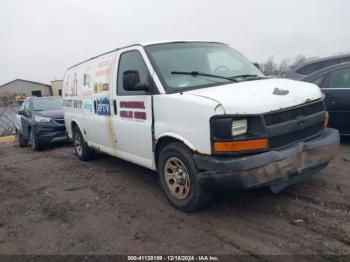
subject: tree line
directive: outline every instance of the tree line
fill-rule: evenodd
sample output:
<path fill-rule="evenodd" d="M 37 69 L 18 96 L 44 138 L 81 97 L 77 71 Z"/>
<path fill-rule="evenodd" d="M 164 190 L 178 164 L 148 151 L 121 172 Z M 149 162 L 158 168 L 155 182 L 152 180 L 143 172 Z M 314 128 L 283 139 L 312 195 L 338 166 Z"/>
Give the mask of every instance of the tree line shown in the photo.
<path fill-rule="evenodd" d="M 296 65 L 305 61 L 312 58 L 307 58 L 304 54 L 299 54 L 294 57 L 294 59 L 287 58 L 281 59 L 280 63 L 276 63 L 273 56 L 268 57 L 268 58 L 265 62 L 259 63 L 258 62 L 259 67 L 264 73 L 265 74 L 269 76 L 276 76 L 278 77 L 283 76 Z"/>

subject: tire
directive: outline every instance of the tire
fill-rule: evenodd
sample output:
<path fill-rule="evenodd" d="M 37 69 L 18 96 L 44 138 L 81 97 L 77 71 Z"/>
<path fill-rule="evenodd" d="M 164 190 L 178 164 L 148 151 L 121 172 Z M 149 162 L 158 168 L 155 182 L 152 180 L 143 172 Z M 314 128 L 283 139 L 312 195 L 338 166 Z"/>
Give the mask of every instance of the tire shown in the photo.
<path fill-rule="evenodd" d="M 17 144 L 21 147 L 26 147 L 28 142 L 19 131 L 19 130 L 16 129 L 16 140 Z"/>
<path fill-rule="evenodd" d="M 158 161 L 158 170 L 161 187 L 164 194 L 171 204 L 178 209 L 185 212 L 190 212 L 199 209 L 207 204 L 211 200 L 212 194 L 204 189 L 197 179 L 198 170 L 193 160 L 191 151 L 187 147 L 180 143 L 175 142 L 165 146 L 160 153 Z"/>
<path fill-rule="evenodd" d="M 87 161 L 93 158 L 94 154 L 94 153 L 93 149 L 90 148 L 85 140 L 79 128 L 78 127 L 74 127 L 73 130 L 73 143 L 75 150 L 76 154 L 81 161 Z"/>
<path fill-rule="evenodd" d="M 34 133 L 31 129 L 30 132 L 30 141 L 31 147 L 33 151 L 39 151 L 41 148 L 39 144 L 37 136 L 36 137 Z"/>

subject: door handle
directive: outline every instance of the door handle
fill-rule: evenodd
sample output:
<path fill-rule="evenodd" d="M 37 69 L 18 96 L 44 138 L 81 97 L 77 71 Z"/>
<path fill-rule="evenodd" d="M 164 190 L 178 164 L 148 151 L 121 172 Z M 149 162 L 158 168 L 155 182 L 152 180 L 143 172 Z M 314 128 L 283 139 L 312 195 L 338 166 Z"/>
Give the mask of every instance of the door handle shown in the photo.
<path fill-rule="evenodd" d="M 117 103 L 115 98 L 113 101 L 114 114 L 117 115 Z"/>
<path fill-rule="evenodd" d="M 97 104 L 95 99 L 94 102 L 94 111 L 96 115 L 97 109 Z"/>

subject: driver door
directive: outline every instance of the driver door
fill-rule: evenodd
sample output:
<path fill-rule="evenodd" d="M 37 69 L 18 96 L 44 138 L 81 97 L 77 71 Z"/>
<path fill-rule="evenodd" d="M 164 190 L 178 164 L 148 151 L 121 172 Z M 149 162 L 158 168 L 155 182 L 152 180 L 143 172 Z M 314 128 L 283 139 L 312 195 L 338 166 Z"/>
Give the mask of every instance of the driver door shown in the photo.
<path fill-rule="evenodd" d="M 326 97 L 326 101 L 328 105 L 328 109 L 330 116 L 330 121 L 329 125 L 338 129 L 342 133 L 349 133 L 350 131 L 350 93 L 350 67 L 346 68 L 342 68 L 334 71 L 330 73 L 327 80 L 325 85 L 322 89 Z"/>
<path fill-rule="evenodd" d="M 152 94 L 153 84 L 150 71 L 145 61 L 148 58 L 141 47 L 132 47 L 120 53 L 117 65 L 116 75 L 116 87 L 114 90 L 113 108 L 112 117 L 113 129 L 116 145 L 117 155 L 121 158 L 149 168 L 153 168 L 153 154 L 152 147 L 153 143 L 152 128 L 153 121 L 152 108 Z M 130 91 L 125 89 L 127 78 L 129 72 L 137 72 L 139 85 L 145 83 L 150 86 L 150 91 L 140 90 L 134 90 Z"/>

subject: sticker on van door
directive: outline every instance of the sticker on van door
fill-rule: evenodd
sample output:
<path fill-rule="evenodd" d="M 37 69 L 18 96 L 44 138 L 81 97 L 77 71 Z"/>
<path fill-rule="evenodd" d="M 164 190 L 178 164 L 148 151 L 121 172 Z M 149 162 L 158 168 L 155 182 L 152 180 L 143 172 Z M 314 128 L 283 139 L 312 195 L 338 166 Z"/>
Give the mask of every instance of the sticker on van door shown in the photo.
<path fill-rule="evenodd" d="M 93 103 L 89 101 L 85 101 L 83 107 L 85 113 L 92 113 L 93 111 Z"/>
<path fill-rule="evenodd" d="M 110 105 L 110 101 L 108 97 L 100 97 L 96 99 L 97 113 L 98 115 L 102 115 L 106 116 L 111 115 Z"/>
<path fill-rule="evenodd" d="M 140 121 L 148 119 L 145 111 L 131 111 L 130 109 L 142 110 L 145 109 L 144 101 L 120 101 L 120 108 L 122 109 L 120 112 L 120 116 L 125 119 L 132 120 Z"/>

